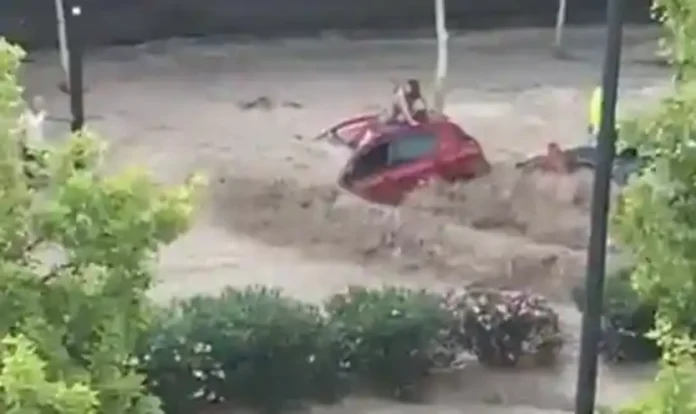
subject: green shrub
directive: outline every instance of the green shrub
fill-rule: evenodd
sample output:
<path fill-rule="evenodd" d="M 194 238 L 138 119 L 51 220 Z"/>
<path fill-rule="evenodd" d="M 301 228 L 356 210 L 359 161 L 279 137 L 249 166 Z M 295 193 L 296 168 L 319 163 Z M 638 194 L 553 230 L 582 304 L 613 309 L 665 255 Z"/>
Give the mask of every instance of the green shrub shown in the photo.
<path fill-rule="evenodd" d="M 482 364 L 499 367 L 509 367 L 521 365 L 548 365 L 554 363 L 563 343 L 561 335 L 558 315 L 541 296 L 515 291 L 502 291 L 490 289 L 472 288 L 450 291 L 446 298 L 447 307 L 456 311 L 460 318 L 460 331 L 464 333 L 464 347 L 474 354 Z"/>
<path fill-rule="evenodd" d="M 221 403 L 257 407 L 270 412 L 279 410 L 290 403 L 316 401 L 330 403 L 337 401 L 352 391 L 367 389 L 405 401 L 422 400 L 433 368 L 449 367 L 462 352 L 475 352 L 484 363 L 493 364 L 482 343 L 505 350 L 515 349 L 515 363 L 527 355 L 537 359 L 555 355 L 560 347 L 557 316 L 539 297 L 512 292 L 498 293 L 491 291 L 459 291 L 459 296 L 444 296 L 398 288 L 371 289 L 354 287 L 331 297 L 321 310 L 281 295 L 277 290 L 256 287 L 243 290 L 228 289 L 216 296 L 199 296 L 174 302 L 162 310 L 140 354 L 141 371 L 147 376 L 150 390 L 161 399 L 168 413 L 190 413 L 208 404 Z M 485 297 L 491 301 L 492 308 L 474 306 Z M 494 322 L 487 332 L 482 331 L 485 320 Z M 508 309 L 507 320 L 501 316 L 502 309 Z"/>
<path fill-rule="evenodd" d="M 380 290 L 352 287 L 347 292 L 335 295 L 327 302 L 326 309 L 333 328 L 338 334 L 347 352 L 344 362 L 360 380 L 369 384 L 380 392 L 402 400 L 418 400 L 422 398 L 424 381 L 434 366 L 434 353 L 441 334 L 452 325 L 452 316 L 442 305 L 441 298 L 425 292 L 394 288 L 387 288 Z"/>
<path fill-rule="evenodd" d="M 166 317 L 154 331 L 149 344 L 141 357 L 153 392 L 162 399 L 168 412 L 190 412 L 192 406 L 223 401 L 253 406 L 272 413 L 279 410 L 289 403 L 316 397 L 316 380 L 320 373 L 324 388 L 331 387 L 330 381 L 337 380 L 337 372 L 327 366 L 336 367 L 340 364 L 331 359 L 335 354 L 330 351 L 325 324 L 318 309 L 283 296 L 276 290 L 254 287 L 243 290 L 228 289 L 215 297 L 199 296 L 176 302 L 163 313 Z M 318 363 L 326 364 L 327 368 L 317 367 Z"/>
<path fill-rule="evenodd" d="M 646 336 L 654 327 L 655 323 L 656 305 L 641 297 L 633 287 L 631 278 L 633 267 L 620 267 L 608 275 L 605 282 L 604 302 L 602 313 L 602 333 L 600 346 L 603 358 L 608 362 L 644 362 L 658 359 L 660 355 L 660 350 L 655 341 Z M 573 299 L 579 310 L 583 313 L 586 299 L 584 285 L 573 288 Z"/>
<path fill-rule="evenodd" d="M 312 396 L 315 401 L 328 404 L 339 402 L 351 392 L 355 386 L 349 361 L 350 349 L 344 338 L 342 328 L 327 318 L 323 318 L 323 327 L 316 337 L 316 349 L 312 371 L 314 388 Z"/>

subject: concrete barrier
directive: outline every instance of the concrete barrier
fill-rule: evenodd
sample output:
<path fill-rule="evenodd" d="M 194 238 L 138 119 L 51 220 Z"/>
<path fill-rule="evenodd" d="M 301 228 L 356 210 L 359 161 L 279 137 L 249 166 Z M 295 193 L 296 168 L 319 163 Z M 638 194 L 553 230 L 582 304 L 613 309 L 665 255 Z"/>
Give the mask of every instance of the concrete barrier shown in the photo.
<path fill-rule="evenodd" d="M 433 20 L 432 0 L 160 0 L 79 0 L 85 13 L 89 42 L 93 45 L 135 43 L 153 39 L 177 36 L 201 36 L 215 34 L 278 35 L 315 33 L 327 30 L 362 30 L 407 29 L 429 27 Z M 552 23 L 558 0 L 450 0 L 447 5 L 449 23 L 451 27 L 477 29 L 511 25 L 538 25 Z M 49 46 L 56 44 L 55 19 L 53 1 L 47 0 L 6 1 L 0 7 L 0 34 L 31 48 Z M 597 21 L 602 19 L 606 0 L 569 0 L 569 21 Z M 631 0 L 628 9 L 633 18 L 647 20 L 649 0 Z"/>

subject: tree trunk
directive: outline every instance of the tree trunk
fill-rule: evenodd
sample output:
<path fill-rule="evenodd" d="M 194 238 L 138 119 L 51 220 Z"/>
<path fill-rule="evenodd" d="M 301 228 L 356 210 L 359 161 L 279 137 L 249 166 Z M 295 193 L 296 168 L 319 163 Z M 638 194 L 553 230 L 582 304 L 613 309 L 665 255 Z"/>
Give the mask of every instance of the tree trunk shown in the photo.
<path fill-rule="evenodd" d="M 443 112 L 445 104 L 445 87 L 448 65 L 448 33 L 446 27 L 446 15 L 445 0 L 434 0 L 435 12 L 435 21 L 438 47 L 436 71 L 435 75 L 434 90 L 433 109 L 439 112 Z"/>
<path fill-rule="evenodd" d="M 565 56 L 565 50 L 563 41 L 563 37 L 564 31 L 567 15 L 567 0 L 558 0 L 558 6 L 556 20 L 554 43 L 553 45 L 554 53 L 559 57 Z"/>
<path fill-rule="evenodd" d="M 63 0 L 55 0 L 55 4 L 58 36 L 61 65 L 64 71 L 64 80 L 66 87 L 69 87 L 69 52 L 67 39 L 66 24 Z"/>

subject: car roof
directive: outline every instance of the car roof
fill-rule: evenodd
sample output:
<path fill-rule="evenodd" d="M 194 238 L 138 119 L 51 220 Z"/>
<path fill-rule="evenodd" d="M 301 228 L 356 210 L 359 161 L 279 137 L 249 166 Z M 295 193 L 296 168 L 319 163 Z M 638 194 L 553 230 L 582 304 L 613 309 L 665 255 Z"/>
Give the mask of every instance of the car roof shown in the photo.
<path fill-rule="evenodd" d="M 382 124 L 373 130 L 374 136 L 368 143 L 372 145 L 391 140 L 403 134 L 407 134 L 411 132 L 421 132 L 419 131 L 435 132 L 443 126 L 452 124 L 452 122 L 444 120 L 437 120 L 439 121 L 422 123 L 417 126 L 412 126 L 408 124 L 397 124 L 393 123 L 389 124 Z"/>
<path fill-rule="evenodd" d="M 407 124 L 384 123 L 386 124 L 381 124 L 376 127 L 373 132 L 378 136 L 391 135 L 409 132 L 415 128 Z"/>

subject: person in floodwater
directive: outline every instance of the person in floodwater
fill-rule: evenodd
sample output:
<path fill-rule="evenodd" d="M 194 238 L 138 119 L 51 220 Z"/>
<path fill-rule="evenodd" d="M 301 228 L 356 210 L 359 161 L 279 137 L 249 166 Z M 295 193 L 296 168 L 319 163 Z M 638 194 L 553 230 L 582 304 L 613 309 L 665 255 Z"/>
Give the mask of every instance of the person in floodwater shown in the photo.
<path fill-rule="evenodd" d="M 588 111 L 588 127 L 589 141 L 591 145 L 596 145 L 599 132 L 602 120 L 603 90 L 601 86 L 597 86 L 593 91 L 590 99 Z M 620 128 L 618 121 L 616 121 L 614 128 L 617 134 Z"/>
<path fill-rule="evenodd" d="M 602 108 L 603 92 L 601 87 L 597 86 L 593 91 L 591 97 L 589 105 L 588 116 L 588 133 L 594 138 L 597 134 L 599 130 L 600 125 L 602 116 Z"/>
<path fill-rule="evenodd" d="M 427 106 L 422 96 L 419 80 L 413 79 L 408 79 L 404 85 L 398 85 L 395 87 L 390 120 L 397 122 L 405 122 L 411 125 L 417 125 L 427 120 Z"/>

